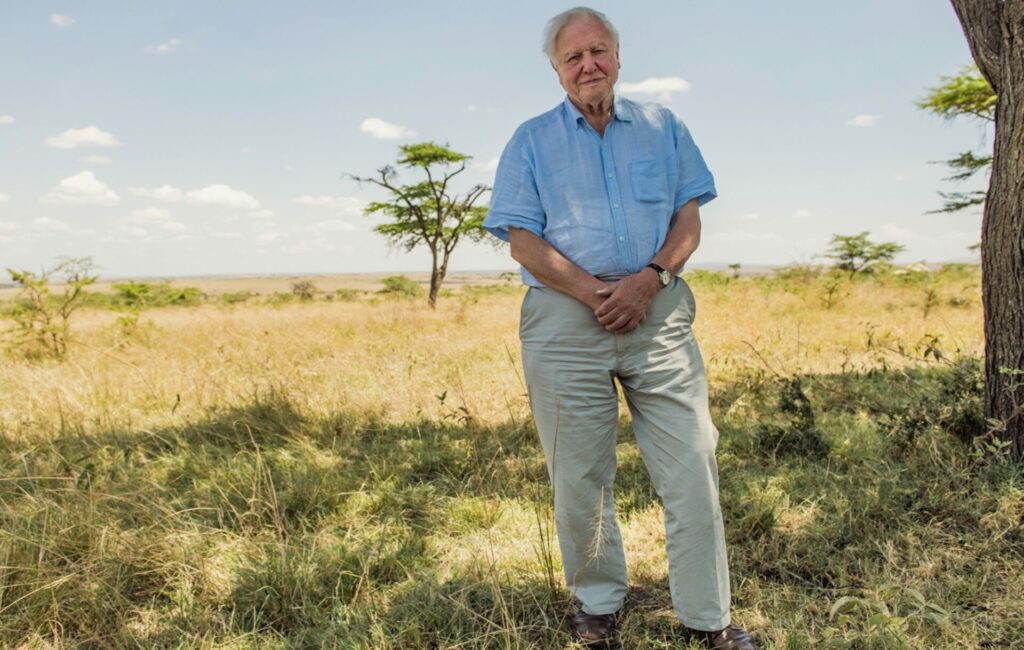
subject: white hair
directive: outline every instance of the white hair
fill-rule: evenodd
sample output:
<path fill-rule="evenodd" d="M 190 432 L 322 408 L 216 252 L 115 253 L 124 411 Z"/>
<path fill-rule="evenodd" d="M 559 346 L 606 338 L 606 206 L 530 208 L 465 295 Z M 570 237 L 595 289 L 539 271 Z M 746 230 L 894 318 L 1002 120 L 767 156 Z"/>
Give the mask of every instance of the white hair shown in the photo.
<path fill-rule="evenodd" d="M 556 42 L 561 31 L 572 22 L 585 19 L 594 19 L 600 22 L 612 38 L 616 47 L 620 39 L 617 30 L 603 13 L 587 7 L 579 6 L 556 15 L 547 22 L 543 38 L 543 52 L 553 64 L 556 54 Z"/>

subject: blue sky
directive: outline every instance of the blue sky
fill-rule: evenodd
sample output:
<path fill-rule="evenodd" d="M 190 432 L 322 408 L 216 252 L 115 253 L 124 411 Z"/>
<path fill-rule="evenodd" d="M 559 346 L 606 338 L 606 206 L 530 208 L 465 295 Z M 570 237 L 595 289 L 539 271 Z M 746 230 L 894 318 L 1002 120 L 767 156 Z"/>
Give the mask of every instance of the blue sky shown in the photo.
<path fill-rule="evenodd" d="M 366 175 L 395 158 L 399 144 L 435 139 L 474 157 L 464 183 L 491 183 L 497 157 L 518 124 L 562 101 L 563 93 L 539 46 L 545 20 L 576 3 L 526 1 L 513 4 L 443 0 L 429 3 L 193 1 L 166 3 L 79 0 L 61 3 L 0 1 L 0 267 L 39 269 L 61 256 L 91 255 L 107 277 L 211 274 L 401 272 L 429 269 L 426 253 L 391 251 L 360 209 L 383 195 L 344 178 L 346 173 Z M 875 238 L 906 244 L 903 261 L 967 258 L 967 246 L 979 239 L 980 214 L 932 215 L 947 169 L 931 162 L 992 142 L 985 125 L 944 122 L 914 107 L 927 88 L 969 61 L 968 50 L 950 4 L 931 0 L 765 3 L 764 1 L 595 3 L 620 30 L 622 64 L 618 92 L 640 100 L 662 102 L 683 116 L 716 177 L 720 197 L 703 208 L 704 240 L 692 263 L 780 264 L 813 261 L 834 233 L 871 232 Z M 507 250 L 479 244 L 456 251 L 453 270 L 513 269 Z"/>

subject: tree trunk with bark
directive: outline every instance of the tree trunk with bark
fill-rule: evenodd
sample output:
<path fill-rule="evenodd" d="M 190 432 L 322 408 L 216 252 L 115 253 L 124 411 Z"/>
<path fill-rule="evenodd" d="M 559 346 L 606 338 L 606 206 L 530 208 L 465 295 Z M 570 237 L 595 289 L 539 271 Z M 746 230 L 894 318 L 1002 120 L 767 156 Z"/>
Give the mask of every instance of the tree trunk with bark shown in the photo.
<path fill-rule="evenodd" d="M 985 203 L 982 230 L 982 273 L 985 341 L 985 391 L 986 417 L 999 422 L 991 430 L 992 435 L 1010 444 L 1009 451 L 1016 460 L 1024 460 L 1024 295 L 1024 0 L 952 0 L 978 68 L 997 94 L 994 153 L 990 183 Z"/>
<path fill-rule="evenodd" d="M 439 268 L 435 259 L 431 275 L 429 292 L 428 297 L 428 302 L 431 308 L 436 308 L 436 303 L 439 292 L 445 278 L 445 272 L 443 268 Z"/>

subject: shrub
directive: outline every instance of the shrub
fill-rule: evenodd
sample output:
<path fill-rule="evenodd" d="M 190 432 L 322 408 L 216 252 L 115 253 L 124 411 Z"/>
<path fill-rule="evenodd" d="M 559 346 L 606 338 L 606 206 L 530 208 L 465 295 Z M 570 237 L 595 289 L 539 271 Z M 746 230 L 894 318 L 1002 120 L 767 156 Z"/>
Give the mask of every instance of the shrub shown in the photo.
<path fill-rule="evenodd" d="M 300 300 L 307 301 L 314 299 L 318 291 L 318 289 L 312 281 L 306 280 L 292 282 L 291 289 L 293 294 Z"/>
<path fill-rule="evenodd" d="M 115 294 L 115 304 L 133 309 L 140 309 L 150 307 L 173 306 L 192 306 L 197 305 L 202 301 L 203 293 L 196 287 L 175 287 L 166 282 L 160 283 L 149 283 L 130 281 L 124 283 L 115 283 L 113 287 Z"/>
<path fill-rule="evenodd" d="M 685 272 L 685 278 L 688 283 L 700 286 L 705 286 L 712 287 L 728 285 L 735 279 L 732 275 L 717 271 L 711 271 L 700 269 L 696 269 Z"/>
<path fill-rule="evenodd" d="M 70 317 L 82 304 L 85 287 L 96 282 L 97 276 L 93 274 L 93 263 L 89 257 L 79 258 L 62 258 L 56 266 L 37 275 L 33 272 L 8 269 L 11 278 L 22 288 L 16 300 L 16 307 L 10 315 L 17 325 L 14 337 L 15 345 L 22 346 L 30 355 L 41 352 L 59 359 L 65 357 L 70 331 Z M 63 293 L 59 296 L 52 294 L 48 285 L 51 277 L 62 274 L 64 281 Z"/>
<path fill-rule="evenodd" d="M 357 300 L 361 292 L 359 290 L 348 288 L 340 288 L 329 294 L 324 297 L 329 300 L 333 300 L 345 302 Z"/>
<path fill-rule="evenodd" d="M 260 294 L 250 291 L 240 291 L 236 292 L 229 292 L 218 295 L 218 300 L 221 304 L 230 305 L 247 302 L 250 299 Z"/>
<path fill-rule="evenodd" d="M 423 296 L 425 292 L 422 286 L 414 280 L 403 275 L 385 277 L 382 281 L 384 285 L 380 292 L 381 293 L 411 298 Z"/>
<path fill-rule="evenodd" d="M 275 292 L 269 296 L 268 301 L 270 305 L 279 305 L 293 302 L 299 298 L 295 294 L 290 292 Z"/>

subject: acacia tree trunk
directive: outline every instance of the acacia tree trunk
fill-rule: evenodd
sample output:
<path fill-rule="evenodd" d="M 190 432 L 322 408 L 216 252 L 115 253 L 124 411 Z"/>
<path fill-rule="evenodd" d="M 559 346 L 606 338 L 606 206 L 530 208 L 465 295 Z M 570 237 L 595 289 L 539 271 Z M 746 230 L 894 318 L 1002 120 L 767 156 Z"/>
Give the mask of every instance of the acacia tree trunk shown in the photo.
<path fill-rule="evenodd" d="M 432 308 L 436 308 L 436 302 L 439 291 L 443 282 L 445 273 L 443 267 L 439 268 L 435 257 L 432 269 L 428 299 L 429 304 Z"/>
<path fill-rule="evenodd" d="M 952 0 L 977 66 L 997 94 L 994 153 L 990 183 L 985 203 L 982 230 L 982 274 L 985 342 L 985 391 L 986 417 L 1000 421 L 996 436 L 1010 443 L 1011 456 L 1024 461 L 1024 384 L 1024 335 L 1024 0 Z"/>

